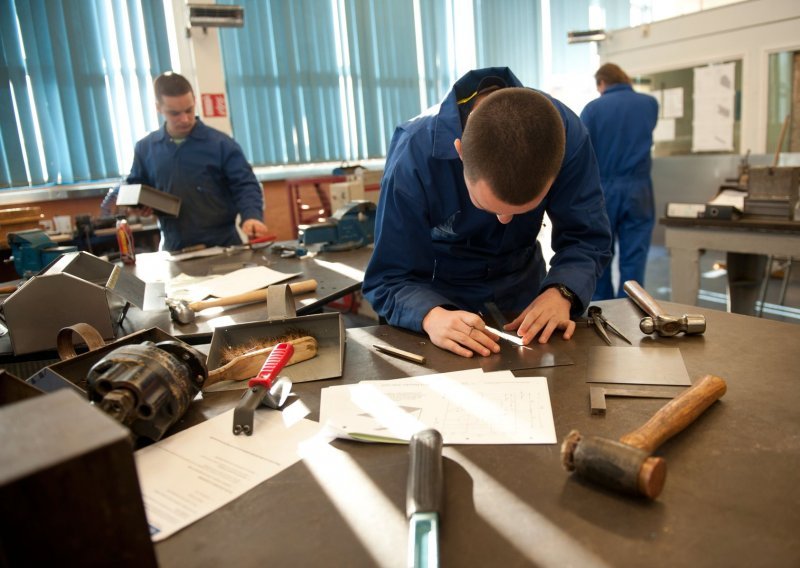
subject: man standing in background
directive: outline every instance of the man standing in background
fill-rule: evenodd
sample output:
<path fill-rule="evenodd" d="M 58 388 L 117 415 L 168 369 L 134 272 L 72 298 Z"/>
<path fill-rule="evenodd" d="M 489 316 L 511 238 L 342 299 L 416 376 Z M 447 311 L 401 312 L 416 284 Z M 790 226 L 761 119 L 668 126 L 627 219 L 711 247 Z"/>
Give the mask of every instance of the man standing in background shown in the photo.
<path fill-rule="evenodd" d="M 179 74 L 168 72 L 157 77 L 154 83 L 157 110 L 165 119 L 163 127 L 136 143 L 132 168 L 127 180 L 128 184 L 145 184 L 181 198 L 181 209 L 178 217 L 164 216 L 159 217 L 162 250 L 173 251 L 200 244 L 208 246 L 228 246 L 242 244 L 235 225 L 237 215 L 241 215 L 241 230 L 250 238 L 265 237 L 269 231 L 263 221 L 263 191 L 239 145 L 227 135 L 204 124 L 195 114 L 195 99 L 192 87 L 188 80 Z M 107 209 L 115 201 L 118 188 L 114 188 L 104 200 L 103 207 Z"/>
<path fill-rule="evenodd" d="M 601 96 L 587 104 L 580 116 L 587 128 L 598 160 L 606 206 L 613 239 L 618 243 L 619 251 L 618 259 L 620 280 L 615 289 L 611 275 L 613 263 L 609 263 L 598 282 L 593 299 L 598 300 L 624 297 L 623 283 L 628 280 L 635 280 L 644 285 L 645 270 L 655 218 L 654 197 L 651 176 L 651 149 L 653 142 L 652 134 L 658 118 L 658 103 L 654 97 L 633 91 L 629 76 L 619 67 L 611 62 L 601 66 L 595 74 L 597 89 Z"/>

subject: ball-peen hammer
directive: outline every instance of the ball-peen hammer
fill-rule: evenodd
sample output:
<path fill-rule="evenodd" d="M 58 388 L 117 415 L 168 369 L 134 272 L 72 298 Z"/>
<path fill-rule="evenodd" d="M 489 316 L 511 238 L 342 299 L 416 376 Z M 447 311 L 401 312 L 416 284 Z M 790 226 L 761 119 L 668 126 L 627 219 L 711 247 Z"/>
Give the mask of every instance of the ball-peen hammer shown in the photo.
<path fill-rule="evenodd" d="M 196 312 L 209 308 L 252 303 L 265 302 L 267 297 L 267 289 L 264 288 L 231 296 L 209 300 L 205 300 L 192 302 L 168 300 L 168 305 L 172 319 L 180 324 L 187 324 L 194 321 Z M 313 279 L 288 284 L 293 294 L 302 294 L 315 291 L 317 287 L 317 281 Z"/>
<path fill-rule="evenodd" d="M 641 427 L 623 436 L 617 441 L 594 436 L 584 437 L 576 430 L 572 430 L 562 442 L 561 451 L 562 464 L 567 471 L 574 472 L 581 477 L 622 492 L 645 496 L 653 500 L 662 492 L 666 475 L 666 461 L 662 458 L 651 455 L 661 444 L 684 429 L 727 391 L 725 380 L 713 375 L 706 375 L 659 410 Z"/>
<path fill-rule="evenodd" d="M 679 317 L 667 314 L 650 294 L 635 280 L 629 280 L 624 283 L 623 287 L 628 296 L 649 316 L 640 320 L 640 330 L 647 335 L 656 332 L 661 336 L 670 337 L 682 332 L 689 334 L 703 334 L 706 329 L 706 320 L 704 315 L 685 314 Z"/>

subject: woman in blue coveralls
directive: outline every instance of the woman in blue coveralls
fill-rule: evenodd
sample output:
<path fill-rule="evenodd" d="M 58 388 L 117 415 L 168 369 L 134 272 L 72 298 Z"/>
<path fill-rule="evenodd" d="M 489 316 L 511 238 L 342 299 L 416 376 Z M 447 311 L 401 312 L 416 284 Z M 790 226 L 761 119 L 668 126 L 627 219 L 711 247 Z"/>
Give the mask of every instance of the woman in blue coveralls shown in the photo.
<path fill-rule="evenodd" d="M 590 301 L 596 281 L 610 258 L 610 235 L 596 161 L 587 134 L 578 117 L 558 101 L 541 92 L 524 88 L 508 68 L 489 68 L 469 72 L 457 82 L 442 103 L 397 128 L 388 152 L 377 215 L 375 249 L 366 272 L 363 287 L 366 299 L 389 324 L 427 333 L 435 345 L 466 357 L 499 351 L 498 337 L 486 329 L 480 313 L 487 302 L 494 302 L 502 311 L 520 314 L 504 328 L 515 331 L 527 345 L 536 336 L 545 344 L 556 329 L 564 329 L 563 338 L 570 339 L 576 325 L 570 318 L 582 313 Z M 545 211 L 553 222 L 553 258 L 548 272 L 537 239 Z"/>
<path fill-rule="evenodd" d="M 654 199 L 651 177 L 651 149 L 653 142 L 652 134 L 658 118 L 658 102 L 651 96 L 635 92 L 626 73 L 615 64 L 608 63 L 601 66 L 595 74 L 597 89 L 601 96 L 587 104 L 581 114 L 581 119 L 587 127 L 598 160 L 608 216 L 613 236 L 618 243 L 619 251 L 618 259 L 620 278 L 616 288 L 612 282 L 610 263 L 598 282 L 593 299 L 599 300 L 625 296 L 623 285 L 626 280 L 635 280 L 643 285 L 647 258 L 655 219 Z"/>

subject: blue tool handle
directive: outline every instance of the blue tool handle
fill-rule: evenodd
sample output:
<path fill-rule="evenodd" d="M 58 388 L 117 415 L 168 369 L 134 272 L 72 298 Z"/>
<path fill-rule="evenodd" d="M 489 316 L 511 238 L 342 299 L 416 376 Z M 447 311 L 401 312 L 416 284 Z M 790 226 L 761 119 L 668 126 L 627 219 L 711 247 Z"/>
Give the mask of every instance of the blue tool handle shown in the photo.
<path fill-rule="evenodd" d="M 414 434 L 410 440 L 409 449 L 410 458 L 406 498 L 406 512 L 408 518 L 417 513 L 424 512 L 439 512 L 441 504 L 443 488 L 442 437 L 438 431 L 433 429 L 427 429 Z"/>

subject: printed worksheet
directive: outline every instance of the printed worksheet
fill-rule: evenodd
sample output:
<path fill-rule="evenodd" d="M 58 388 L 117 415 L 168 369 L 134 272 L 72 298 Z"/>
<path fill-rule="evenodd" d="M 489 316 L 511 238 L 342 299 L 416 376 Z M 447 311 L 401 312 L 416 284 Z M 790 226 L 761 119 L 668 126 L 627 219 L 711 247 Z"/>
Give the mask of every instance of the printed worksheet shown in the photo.
<path fill-rule="evenodd" d="M 442 433 L 444 444 L 540 444 L 557 443 L 546 377 L 516 377 L 509 371 L 484 373 L 479 369 L 472 370 L 383 381 L 363 381 L 358 384 L 329 387 L 322 390 L 320 422 L 338 436 L 363 441 L 405 443 L 419 430 L 432 427 Z"/>
<path fill-rule="evenodd" d="M 300 460 L 300 446 L 319 437 L 320 424 L 304 419 L 288 420 L 287 409 L 284 413 L 265 409 L 255 412 L 254 433 L 250 436 L 232 434 L 233 409 L 227 412 L 137 451 L 135 457 L 138 475 L 152 540 L 158 542 L 214 511 Z"/>

